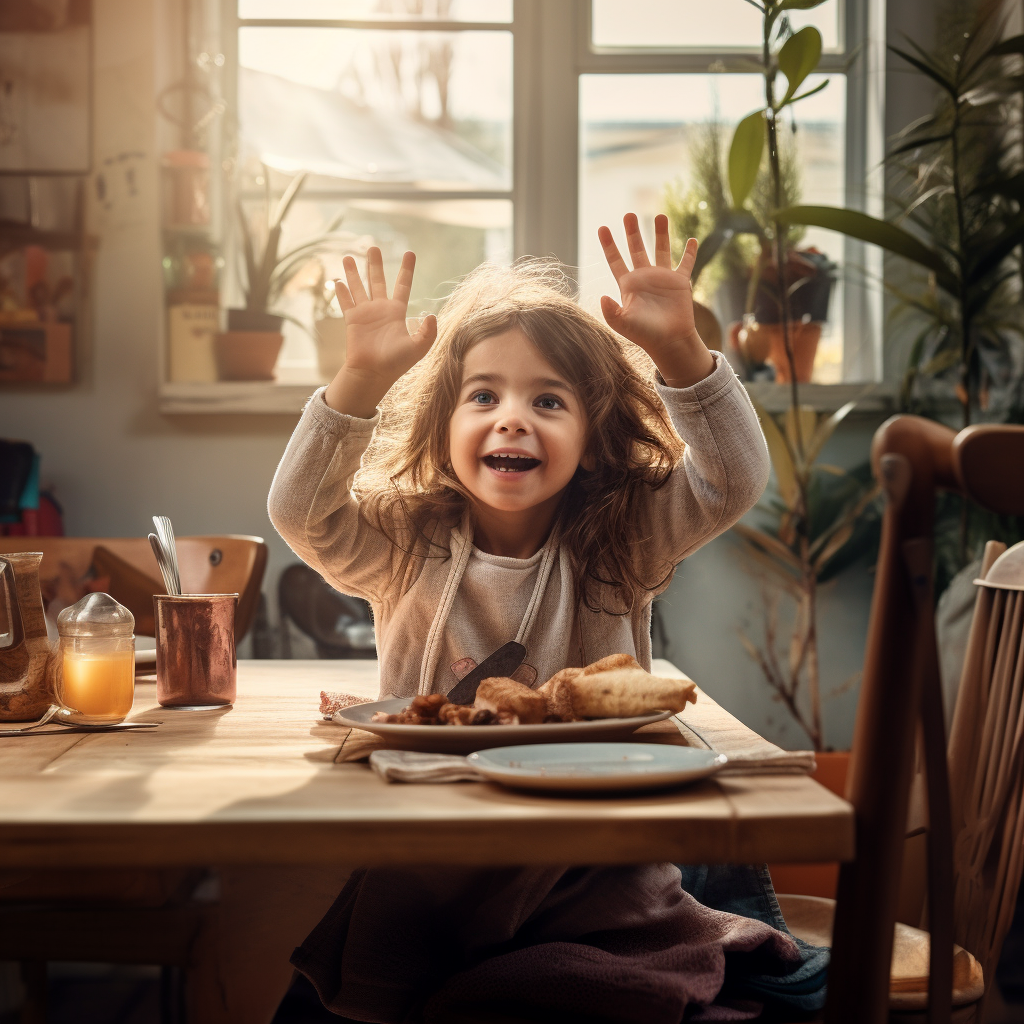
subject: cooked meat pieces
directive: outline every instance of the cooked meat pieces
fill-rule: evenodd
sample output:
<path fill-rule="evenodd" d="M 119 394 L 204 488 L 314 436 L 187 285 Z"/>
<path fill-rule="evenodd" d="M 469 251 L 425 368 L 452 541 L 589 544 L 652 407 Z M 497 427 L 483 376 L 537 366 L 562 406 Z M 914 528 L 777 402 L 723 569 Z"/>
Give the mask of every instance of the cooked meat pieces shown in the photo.
<path fill-rule="evenodd" d="M 495 715 L 506 714 L 514 715 L 521 724 L 541 724 L 549 713 L 544 695 L 509 677 L 491 677 L 481 681 L 477 690 L 474 706 L 477 710 L 493 712 Z"/>
<path fill-rule="evenodd" d="M 377 713 L 372 720 L 396 724 L 464 725 L 533 724 L 636 716 L 655 711 L 681 712 L 687 703 L 696 703 L 696 685 L 690 680 L 655 676 L 640 667 L 633 656 L 617 653 L 586 666 L 562 669 L 536 690 L 508 677 L 491 677 L 480 682 L 473 706 L 453 705 L 441 693 L 414 697 L 408 708 L 398 714 Z"/>

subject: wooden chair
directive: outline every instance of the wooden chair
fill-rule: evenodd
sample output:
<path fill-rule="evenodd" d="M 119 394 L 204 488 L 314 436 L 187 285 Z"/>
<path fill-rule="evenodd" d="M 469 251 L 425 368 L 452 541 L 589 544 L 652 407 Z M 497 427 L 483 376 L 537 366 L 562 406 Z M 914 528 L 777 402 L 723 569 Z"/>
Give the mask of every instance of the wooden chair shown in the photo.
<path fill-rule="evenodd" d="M 833 927 L 831 901 L 780 896 L 786 919 L 794 933 L 819 944 L 830 937 L 833 954 L 825 1018 L 831 1024 L 871 1024 L 910 1013 L 926 1014 L 929 1024 L 951 1021 L 956 990 L 957 1021 L 976 1019 L 1015 903 L 1024 851 L 1021 784 L 1024 777 L 1020 639 L 1024 600 L 980 595 L 947 757 L 932 601 L 932 545 L 935 494 L 939 488 L 959 493 L 993 512 L 1024 515 L 1024 427 L 975 426 L 958 433 L 918 417 L 897 416 L 879 427 L 872 448 L 873 467 L 887 497 L 847 793 L 857 812 L 857 859 L 841 867 Z M 915 771 L 915 734 L 919 737 L 927 826 L 927 905 L 922 911 L 930 932 L 895 925 L 911 789 Z"/>
<path fill-rule="evenodd" d="M 136 632 L 142 635 L 154 635 L 139 626 L 152 623 L 152 593 L 165 593 L 156 560 L 147 538 L 19 537 L 0 537 L 0 552 L 42 551 L 41 579 L 56 575 L 63 562 L 77 580 L 85 577 L 91 568 L 118 575 L 125 595 L 113 594 L 136 614 Z M 236 640 L 241 640 L 250 628 L 257 610 L 268 550 L 262 538 L 242 535 L 178 537 L 176 543 L 183 591 L 187 593 L 239 593 L 239 600 L 235 622 Z"/>

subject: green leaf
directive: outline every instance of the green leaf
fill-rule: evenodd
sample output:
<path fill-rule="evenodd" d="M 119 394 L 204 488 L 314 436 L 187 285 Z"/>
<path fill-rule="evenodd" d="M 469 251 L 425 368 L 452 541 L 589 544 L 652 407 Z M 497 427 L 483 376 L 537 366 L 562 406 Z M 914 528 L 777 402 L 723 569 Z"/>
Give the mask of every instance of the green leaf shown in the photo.
<path fill-rule="evenodd" d="M 691 276 L 691 282 L 696 282 L 701 272 L 714 257 L 723 245 L 727 244 L 736 234 L 752 234 L 760 236 L 762 232 L 760 225 L 748 210 L 729 210 L 722 217 L 711 232 L 700 242 L 696 259 Z"/>
<path fill-rule="evenodd" d="M 799 557 L 778 539 L 760 530 L 748 526 L 742 523 L 736 523 L 733 528 L 740 536 L 750 543 L 758 546 L 767 553 L 792 569 L 799 574 L 803 570 Z"/>
<path fill-rule="evenodd" d="M 819 6 L 827 0 L 783 0 L 776 9 L 780 12 L 788 10 L 809 10 Z"/>
<path fill-rule="evenodd" d="M 920 373 L 930 376 L 936 376 L 958 365 L 961 358 L 961 353 L 958 347 L 952 347 L 936 354 L 920 369 Z"/>
<path fill-rule="evenodd" d="M 737 126 L 733 136 L 728 159 L 728 173 L 733 209 L 741 209 L 756 181 L 760 166 L 765 140 L 764 110 L 758 110 L 744 118 Z"/>
<path fill-rule="evenodd" d="M 788 80 L 788 87 L 780 106 L 789 102 L 805 79 L 817 66 L 820 59 L 822 47 L 822 39 L 819 31 L 812 26 L 807 26 L 790 37 L 778 52 L 778 66 Z"/>
<path fill-rule="evenodd" d="M 999 235 L 976 256 L 969 268 L 967 280 L 971 284 L 978 283 L 999 266 L 1005 258 L 1024 242 L 1024 212 L 1021 212 L 1008 221 Z"/>
<path fill-rule="evenodd" d="M 949 141 L 952 137 L 951 133 L 943 133 L 941 134 L 910 139 L 897 146 L 889 151 L 888 157 L 894 157 L 910 151 L 930 145 Z"/>
<path fill-rule="evenodd" d="M 804 457 L 800 470 L 802 474 L 812 461 L 806 457 L 810 440 L 814 435 L 817 423 L 817 414 L 813 407 L 801 405 L 796 410 L 791 406 L 786 409 L 783 420 L 787 441 L 792 452 L 798 453 L 803 449 Z M 797 444 L 797 424 L 799 424 L 800 438 L 800 445 Z"/>
<path fill-rule="evenodd" d="M 784 436 L 772 417 L 755 402 L 755 408 L 760 418 L 781 497 L 786 506 L 791 509 L 795 506 L 799 498 L 799 494 L 793 454 Z"/>
<path fill-rule="evenodd" d="M 823 448 L 838 426 L 857 405 L 857 399 L 848 402 L 826 418 L 822 419 L 810 442 L 807 446 L 806 457 L 808 465 L 812 465 L 820 454 Z"/>
<path fill-rule="evenodd" d="M 788 101 L 789 104 L 793 104 L 809 97 L 821 91 L 828 86 L 830 81 L 829 79 L 826 79 L 814 88 L 793 97 Z"/>
<path fill-rule="evenodd" d="M 934 274 L 937 284 L 952 295 L 957 297 L 959 287 L 957 279 L 940 255 L 907 231 L 892 224 L 855 210 L 823 206 L 801 206 L 787 208 L 773 212 L 772 218 L 782 224 L 797 224 L 819 227 L 840 232 L 848 236 L 879 246 L 887 251 L 917 263 Z"/>
<path fill-rule="evenodd" d="M 939 71 L 926 62 L 915 57 L 906 51 L 891 45 L 887 48 L 917 69 L 923 74 L 932 79 L 954 98 L 957 98 L 957 90 L 955 84 L 948 79 Z"/>
<path fill-rule="evenodd" d="M 1002 56 L 1017 54 L 1024 54 L 1024 35 L 1017 35 L 1003 40 L 993 46 L 986 52 L 985 57 Z"/>

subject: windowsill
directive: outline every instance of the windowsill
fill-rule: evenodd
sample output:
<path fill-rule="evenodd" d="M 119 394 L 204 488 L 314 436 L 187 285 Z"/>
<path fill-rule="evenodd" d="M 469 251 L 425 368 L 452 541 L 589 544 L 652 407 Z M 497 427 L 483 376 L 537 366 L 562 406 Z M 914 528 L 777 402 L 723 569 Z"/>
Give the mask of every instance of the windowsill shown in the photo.
<path fill-rule="evenodd" d="M 203 382 L 163 383 L 159 389 L 159 412 L 168 415 L 213 414 L 242 414 L 299 415 L 318 383 L 283 383 L 272 381 L 207 383 Z M 887 414 L 896 411 L 895 391 L 890 384 L 804 384 L 800 386 L 801 403 L 812 407 L 819 412 L 832 412 L 851 400 L 858 400 L 857 412 Z M 779 413 L 788 408 L 790 396 L 789 385 L 759 382 L 746 385 L 748 392 L 769 413 Z"/>

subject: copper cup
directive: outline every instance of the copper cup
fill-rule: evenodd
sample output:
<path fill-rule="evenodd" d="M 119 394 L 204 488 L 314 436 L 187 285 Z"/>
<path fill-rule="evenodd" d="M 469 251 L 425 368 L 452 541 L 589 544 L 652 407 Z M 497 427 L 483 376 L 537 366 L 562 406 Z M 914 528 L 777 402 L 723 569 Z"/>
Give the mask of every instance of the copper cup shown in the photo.
<path fill-rule="evenodd" d="M 157 699 L 161 705 L 171 707 L 207 707 L 229 705 L 235 701 L 237 660 L 234 632 L 235 613 L 238 601 L 238 594 L 213 595 L 154 595 L 156 646 Z"/>

